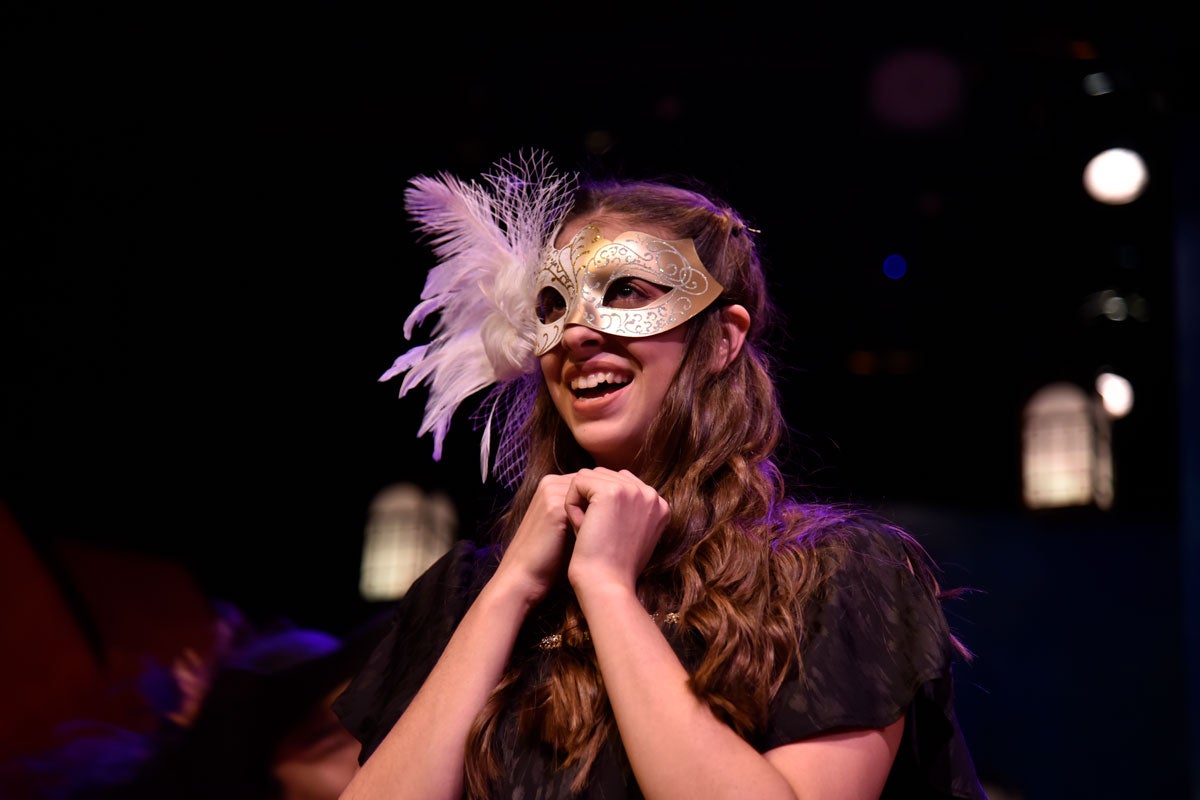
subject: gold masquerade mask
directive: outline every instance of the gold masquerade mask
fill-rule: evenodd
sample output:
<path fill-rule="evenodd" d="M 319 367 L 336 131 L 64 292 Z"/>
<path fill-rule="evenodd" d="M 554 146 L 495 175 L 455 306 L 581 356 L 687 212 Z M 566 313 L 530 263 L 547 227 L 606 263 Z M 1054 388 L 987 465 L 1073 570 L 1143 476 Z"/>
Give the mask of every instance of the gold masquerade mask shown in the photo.
<path fill-rule="evenodd" d="M 603 239 L 597 226 L 590 224 L 582 228 L 563 249 L 547 248 L 537 276 L 536 310 L 538 319 L 535 356 L 543 355 L 558 344 L 567 325 L 580 324 L 606 334 L 628 337 L 647 337 L 675 328 L 708 307 L 724 289 L 704 268 L 690 239 L 668 241 L 640 232 L 628 231 L 611 240 Z"/>

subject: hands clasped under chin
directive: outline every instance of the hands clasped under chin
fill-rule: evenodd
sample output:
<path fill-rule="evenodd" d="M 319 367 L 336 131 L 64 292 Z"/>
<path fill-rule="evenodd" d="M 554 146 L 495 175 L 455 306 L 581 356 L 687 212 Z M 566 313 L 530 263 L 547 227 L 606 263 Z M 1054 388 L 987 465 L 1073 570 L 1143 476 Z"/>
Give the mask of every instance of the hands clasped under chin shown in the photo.
<path fill-rule="evenodd" d="M 568 566 L 568 578 L 577 595 L 604 586 L 618 586 L 633 591 L 638 577 L 648 562 L 668 522 L 670 510 L 668 503 L 651 487 L 627 470 L 615 471 L 603 468 L 581 470 L 573 475 L 565 498 L 566 514 L 575 533 L 575 541 Z"/>
<path fill-rule="evenodd" d="M 565 475 L 548 475 L 543 477 L 513 539 L 506 548 L 498 573 L 522 586 L 533 603 L 542 600 L 562 574 L 565 564 L 569 582 L 577 593 L 604 586 L 621 586 L 632 590 L 652 554 L 669 519 L 669 505 L 657 492 L 629 471 L 596 468 Z"/>

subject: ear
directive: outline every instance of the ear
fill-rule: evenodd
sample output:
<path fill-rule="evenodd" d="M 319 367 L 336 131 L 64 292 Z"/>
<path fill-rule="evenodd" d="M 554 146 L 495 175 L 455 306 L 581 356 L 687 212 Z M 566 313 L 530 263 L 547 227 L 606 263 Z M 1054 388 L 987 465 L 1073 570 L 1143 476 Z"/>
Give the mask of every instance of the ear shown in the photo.
<path fill-rule="evenodd" d="M 750 326 L 751 320 L 748 312 L 743 305 L 733 304 L 721 309 L 720 314 L 721 334 L 722 338 L 713 365 L 713 373 L 719 372 L 726 368 L 740 352 Z"/>

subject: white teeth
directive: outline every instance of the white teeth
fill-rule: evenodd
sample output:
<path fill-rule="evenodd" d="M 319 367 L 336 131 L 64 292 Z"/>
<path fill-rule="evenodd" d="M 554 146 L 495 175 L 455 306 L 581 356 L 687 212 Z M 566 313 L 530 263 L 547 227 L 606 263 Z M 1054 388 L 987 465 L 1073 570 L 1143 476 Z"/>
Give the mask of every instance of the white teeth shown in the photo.
<path fill-rule="evenodd" d="M 614 385 L 624 384 L 628 382 L 628 378 L 617 375 L 611 372 L 605 373 L 593 373 L 586 376 L 574 378 L 570 383 L 570 388 L 575 391 L 583 389 L 589 389 L 594 388 L 602 383 Z"/>

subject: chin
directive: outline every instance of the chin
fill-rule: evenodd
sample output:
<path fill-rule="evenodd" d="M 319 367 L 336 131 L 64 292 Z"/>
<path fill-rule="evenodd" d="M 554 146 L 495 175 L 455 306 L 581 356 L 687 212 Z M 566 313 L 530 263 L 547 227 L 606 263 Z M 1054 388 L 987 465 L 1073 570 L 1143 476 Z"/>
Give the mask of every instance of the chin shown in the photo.
<path fill-rule="evenodd" d="M 610 439 L 604 439 L 604 445 L 590 447 L 586 437 L 575 439 L 583 449 L 589 454 L 596 465 L 616 470 L 631 468 L 636 450 L 636 445 L 631 448 L 613 448 Z"/>

